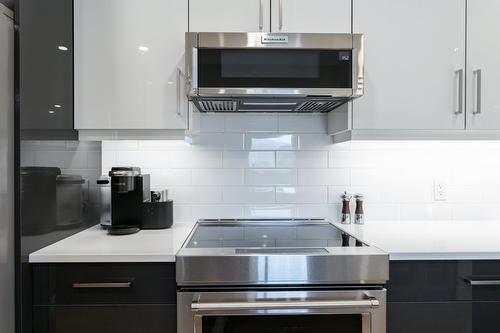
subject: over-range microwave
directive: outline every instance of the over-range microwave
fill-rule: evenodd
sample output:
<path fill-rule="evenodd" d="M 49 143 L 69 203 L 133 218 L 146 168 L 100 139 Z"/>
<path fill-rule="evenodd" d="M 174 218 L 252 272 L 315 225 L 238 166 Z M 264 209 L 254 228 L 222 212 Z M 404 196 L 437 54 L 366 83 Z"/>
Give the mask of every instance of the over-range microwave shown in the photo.
<path fill-rule="evenodd" d="M 232 33 L 210 32 L 187 32 L 186 37 L 186 80 L 188 97 L 201 112 L 328 112 L 352 99 L 363 96 L 363 34 L 303 33 Z"/>

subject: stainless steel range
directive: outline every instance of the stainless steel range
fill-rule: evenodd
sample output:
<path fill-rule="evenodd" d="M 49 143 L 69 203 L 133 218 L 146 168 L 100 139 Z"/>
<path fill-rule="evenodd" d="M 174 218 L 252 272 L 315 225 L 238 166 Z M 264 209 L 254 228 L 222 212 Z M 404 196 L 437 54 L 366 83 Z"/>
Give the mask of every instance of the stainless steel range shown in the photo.
<path fill-rule="evenodd" d="M 387 254 L 378 249 L 368 246 L 337 228 L 328 220 L 318 219 L 279 219 L 247 220 L 200 220 L 195 227 L 177 255 L 176 262 L 178 293 L 178 333 L 281 332 L 300 332 L 385 333 L 386 292 L 383 287 L 388 278 L 389 262 Z"/>

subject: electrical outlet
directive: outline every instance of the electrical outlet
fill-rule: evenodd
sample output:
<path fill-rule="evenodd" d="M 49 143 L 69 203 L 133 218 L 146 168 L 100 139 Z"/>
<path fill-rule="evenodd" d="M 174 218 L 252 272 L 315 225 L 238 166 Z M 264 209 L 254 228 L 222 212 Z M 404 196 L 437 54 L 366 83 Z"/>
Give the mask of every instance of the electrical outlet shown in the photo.
<path fill-rule="evenodd" d="M 440 180 L 435 180 L 434 183 L 434 200 L 437 201 L 446 201 L 448 197 L 448 194 L 447 185 L 444 181 Z"/>

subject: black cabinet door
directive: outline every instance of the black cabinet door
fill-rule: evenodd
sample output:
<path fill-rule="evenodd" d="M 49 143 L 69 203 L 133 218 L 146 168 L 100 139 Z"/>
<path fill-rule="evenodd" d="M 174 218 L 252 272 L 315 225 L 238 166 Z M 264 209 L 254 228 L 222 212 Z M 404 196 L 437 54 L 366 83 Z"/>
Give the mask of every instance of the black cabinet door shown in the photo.
<path fill-rule="evenodd" d="M 472 313 L 472 321 L 473 333 L 496 333 L 500 332 L 500 302 L 473 302 Z"/>
<path fill-rule="evenodd" d="M 471 333 L 472 323 L 471 313 L 472 309 L 472 303 L 468 302 L 417 302 L 413 303 L 388 303 L 387 310 L 387 333 Z M 474 333 L 488 333 L 485 331 L 474 331 Z"/>
<path fill-rule="evenodd" d="M 20 0 L 18 16 L 19 26 L 19 97 L 21 133 L 36 133 L 41 130 L 47 133 L 73 133 L 73 102 L 73 0 Z M 30 139 L 29 134 L 24 138 Z"/>
<path fill-rule="evenodd" d="M 105 306 L 34 306 L 34 317 L 33 333 L 116 333 L 176 333 L 176 305 L 107 305 Z"/>

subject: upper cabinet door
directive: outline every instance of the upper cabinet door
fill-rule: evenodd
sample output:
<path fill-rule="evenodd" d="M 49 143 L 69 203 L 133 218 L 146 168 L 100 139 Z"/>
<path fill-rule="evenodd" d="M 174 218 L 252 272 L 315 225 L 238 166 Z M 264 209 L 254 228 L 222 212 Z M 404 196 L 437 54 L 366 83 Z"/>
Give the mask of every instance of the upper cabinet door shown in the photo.
<path fill-rule="evenodd" d="M 188 0 L 74 0 L 75 84 L 75 129 L 187 129 L 187 119 L 186 102 L 184 98 L 182 76 L 184 45 L 184 35 L 188 28 Z"/>
<path fill-rule="evenodd" d="M 468 12 L 468 40 L 467 49 L 468 53 L 467 86 L 467 129 L 500 129 L 500 101 L 498 92 L 500 81 L 500 65 L 499 61 L 500 57 L 500 1 L 496 0 L 469 0 L 467 8 Z"/>
<path fill-rule="evenodd" d="M 20 126 L 23 131 L 38 130 L 73 130 L 73 21 L 72 17 L 73 9 L 72 1 L 60 0 L 48 0 L 44 1 L 32 0 L 24 0 L 19 3 L 20 36 L 19 40 L 20 62 Z"/>
<path fill-rule="evenodd" d="M 189 31 L 196 32 L 270 32 L 270 18 L 269 14 L 270 8 L 270 0 L 189 0 Z"/>
<path fill-rule="evenodd" d="M 353 102 L 353 129 L 465 129 L 465 95 L 465 0 L 353 0 L 353 20 L 354 32 L 364 33 L 365 49 L 365 95 Z"/>
<path fill-rule="evenodd" d="M 272 32 L 314 33 L 351 33 L 351 0 L 272 0 L 272 20 Z"/>

